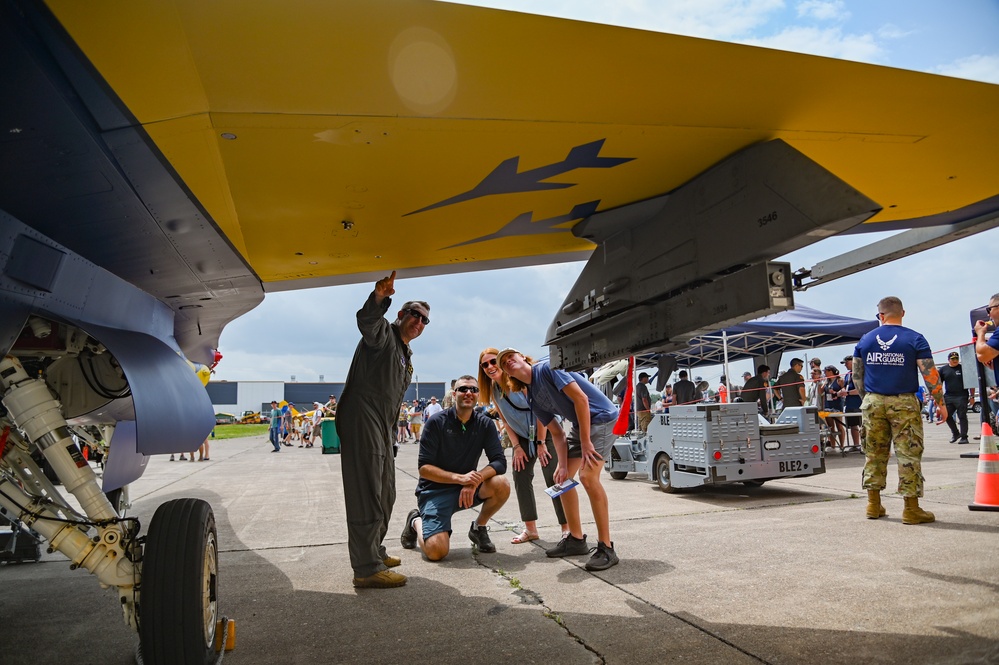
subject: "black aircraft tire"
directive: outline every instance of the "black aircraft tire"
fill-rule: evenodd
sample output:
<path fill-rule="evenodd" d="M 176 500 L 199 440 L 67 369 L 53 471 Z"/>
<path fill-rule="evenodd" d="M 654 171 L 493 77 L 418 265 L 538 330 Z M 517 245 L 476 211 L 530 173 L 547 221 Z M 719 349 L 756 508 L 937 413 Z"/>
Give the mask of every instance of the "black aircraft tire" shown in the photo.
<path fill-rule="evenodd" d="M 144 549 L 139 600 L 139 635 L 144 665 L 207 665 L 215 659 L 214 642 L 218 615 L 218 559 L 216 526 L 212 509 L 208 503 L 198 499 L 187 498 L 170 501 L 159 506 L 151 521 Z"/>
<path fill-rule="evenodd" d="M 655 469 L 656 481 L 661 491 L 665 493 L 675 493 L 676 491 L 671 482 L 670 475 L 671 458 L 667 455 L 663 454 L 656 459 Z"/>
<path fill-rule="evenodd" d="M 622 480 L 627 477 L 628 473 L 623 471 L 611 471 L 610 474 L 611 478 L 615 480 Z"/>

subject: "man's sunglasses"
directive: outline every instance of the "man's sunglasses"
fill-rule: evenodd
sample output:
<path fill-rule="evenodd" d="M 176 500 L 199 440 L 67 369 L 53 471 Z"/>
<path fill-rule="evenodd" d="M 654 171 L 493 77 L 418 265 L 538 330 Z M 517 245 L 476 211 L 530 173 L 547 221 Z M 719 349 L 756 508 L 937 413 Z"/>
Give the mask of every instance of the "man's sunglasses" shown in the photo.
<path fill-rule="evenodd" d="M 485 361 L 481 363 L 481 367 L 482 369 L 486 369 L 490 366 L 496 366 L 497 364 L 497 360 L 496 358 L 492 358 L 491 360 Z"/>
<path fill-rule="evenodd" d="M 430 325 L 430 319 L 418 311 L 414 309 L 408 309 L 404 311 L 414 318 L 420 320 L 425 325 Z"/>
<path fill-rule="evenodd" d="M 475 394 L 479 393 L 479 388 L 474 386 L 469 386 L 460 386 L 455 389 L 457 392 L 464 393 L 471 393 Z"/>
<path fill-rule="evenodd" d="M 991 306 L 986 306 L 985 309 L 986 314 L 990 314 L 992 309 L 994 309 L 998 306 L 993 306 L 989 305 Z"/>

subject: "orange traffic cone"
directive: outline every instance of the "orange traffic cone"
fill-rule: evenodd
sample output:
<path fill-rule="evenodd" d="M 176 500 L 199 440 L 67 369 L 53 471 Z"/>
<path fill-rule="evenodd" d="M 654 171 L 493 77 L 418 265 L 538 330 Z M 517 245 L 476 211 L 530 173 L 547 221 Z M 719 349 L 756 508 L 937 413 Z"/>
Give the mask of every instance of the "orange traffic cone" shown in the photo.
<path fill-rule="evenodd" d="M 989 424 L 983 422 L 978 471 L 974 503 L 969 504 L 969 509 L 975 511 L 999 511 L 999 450 L 997 446 L 996 439 Z"/>

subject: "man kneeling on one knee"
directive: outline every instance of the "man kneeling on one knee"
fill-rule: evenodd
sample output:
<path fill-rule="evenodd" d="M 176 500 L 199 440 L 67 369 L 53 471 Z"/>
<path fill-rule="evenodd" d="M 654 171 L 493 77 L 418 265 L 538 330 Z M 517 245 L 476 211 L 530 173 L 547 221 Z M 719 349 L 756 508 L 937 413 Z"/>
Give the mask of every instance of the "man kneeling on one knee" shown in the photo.
<path fill-rule="evenodd" d="M 509 482 L 505 477 L 506 459 L 493 421 L 475 408 L 479 390 L 475 377 L 466 375 L 457 380 L 454 390 L 454 405 L 425 424 L 420 444 L 418 461 L 420 478 L 416 491 L 418 508 L 409 512 L 401 538 L 403 548 L 413 549 L 418 545 L 428 560 L 439 561 L 449 553 L 452 515 L 459 510 L 481 506 L 478 518 L 472 522 L 468 535 L 474 547 L 483 553 L 496 552 L 486 526 L 490 518 L 504 505 L 510 494 Z M 477 466 L 484 451 L 489 463 L 478 471 Z"/>

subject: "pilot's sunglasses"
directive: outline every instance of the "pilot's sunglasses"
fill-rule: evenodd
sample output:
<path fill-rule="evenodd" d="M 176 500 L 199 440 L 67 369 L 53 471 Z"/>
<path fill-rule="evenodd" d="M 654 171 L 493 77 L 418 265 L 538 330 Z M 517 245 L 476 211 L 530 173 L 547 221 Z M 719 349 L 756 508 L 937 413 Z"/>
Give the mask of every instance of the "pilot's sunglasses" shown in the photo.
<path fill-rule="evenodd" d="M 458 386 L 455 390 L 461 393 L 471 393 L 475 394 L 479 393 L 479 388 L 474 386 Z"/>
<path fill-rule="evenodd" d="M 496 358 L 492 358 L 491 360 L 485 361 L 481 363 L 481 368 L 486 369 L 490 366 L 496 366 L 497 364 L 497 360 Z"/>
<path fill-rule="evenodd" d="M 407 309 L 406 312 L 414 318 L 420 320 L 425 325 L 430 325 L 430 318 L 422 314 L 414 309 Z"/>

